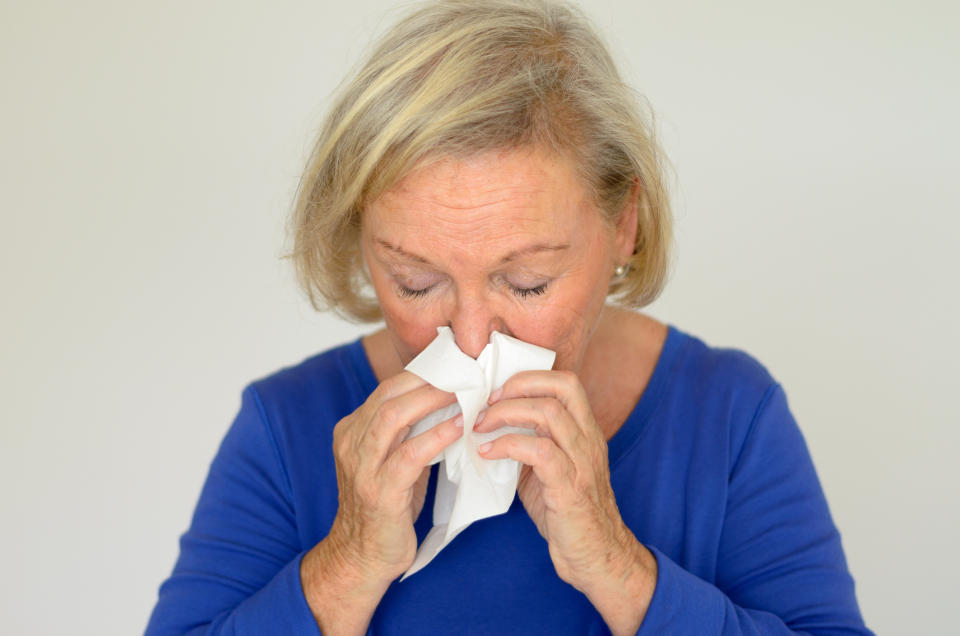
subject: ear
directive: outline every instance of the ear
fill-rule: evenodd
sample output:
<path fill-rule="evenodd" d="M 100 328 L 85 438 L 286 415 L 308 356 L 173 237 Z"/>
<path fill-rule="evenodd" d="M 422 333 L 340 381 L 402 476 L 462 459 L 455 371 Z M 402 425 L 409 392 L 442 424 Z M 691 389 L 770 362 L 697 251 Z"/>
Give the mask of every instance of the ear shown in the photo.
<path fill-rule="evenodd" d="M 640 192 L 639 179 L 635 177 L 617 223 L 616 228 L 615 244 L 616 264 L 626 263 L 634 253 L 638 228 L 638 200 Z"/>

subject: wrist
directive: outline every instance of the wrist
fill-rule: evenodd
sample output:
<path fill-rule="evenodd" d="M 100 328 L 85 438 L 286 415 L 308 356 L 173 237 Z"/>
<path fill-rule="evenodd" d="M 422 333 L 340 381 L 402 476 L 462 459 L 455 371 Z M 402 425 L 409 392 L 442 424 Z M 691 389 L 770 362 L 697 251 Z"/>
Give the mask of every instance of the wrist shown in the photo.
<path fill-rule="evenodd" d="M 323 633 L 340 634 L 362 634 L 379 603 L 394 577 L 377 572 L 363 563 L 363 559 L 352 553 L 348 546 L 337 539 L 336 533 L 332 532 L 306 554 L 301 562 L 300 575 L 305 599 Z"/>
<path fill-rule="evenodd" d="M 603 565 L 602 572 L 578 588 L 584 593 L 604 619 L 613 634 L 634 634 L 639 629 L 652 599 L 657 580 L 657 567 L 656 560 L 652 553 L 636 539 L 630 530 L 624 526 L 615 547 L 609 551 L 610 557 Z"/>
<path fill-rule="evenodd" d="M 404 570 L 372 556 L 376 551 L 372 549 L 366 549 L 355 540 L 347 537 L 363 533 L 344 531 L 335 523 L 329 534 L 318 546 L 323 545 L 319 554 L 338 576 L 350 581 L 360 590 L 385 590 Z"/>

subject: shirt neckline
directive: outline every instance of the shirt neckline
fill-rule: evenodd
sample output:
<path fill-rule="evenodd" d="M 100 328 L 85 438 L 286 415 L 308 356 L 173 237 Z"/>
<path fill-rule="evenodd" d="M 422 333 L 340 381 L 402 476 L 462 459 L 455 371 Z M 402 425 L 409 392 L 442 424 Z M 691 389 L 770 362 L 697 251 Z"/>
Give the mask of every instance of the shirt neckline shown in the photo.
<path fill-rule="evenodd" d="M 611 467 L 623 456 L 627 453 L 646 427 L 661 399 L 685 338 L 684 333 L 671 324 L 667 322 L 667 335 L 653 371 L 643 392 L 635 407 L 621 427 L 608 442 L 608 460 Z M 346 352 L 362 394 L 358 397 L 361 404 L 376 388 L 378 383 L 360 337 L 348 345 Z"/>
<path fill-rule="evenodd" d="M 671 324 L 667 322 L 667 335 L 651 375 L 638 402 L 624 423 L 608 442 L 608 460 L 611 467 L 630 450 L 647 426 L 655 411 L 661 402 L 686 337 L 684 333 Z"/>

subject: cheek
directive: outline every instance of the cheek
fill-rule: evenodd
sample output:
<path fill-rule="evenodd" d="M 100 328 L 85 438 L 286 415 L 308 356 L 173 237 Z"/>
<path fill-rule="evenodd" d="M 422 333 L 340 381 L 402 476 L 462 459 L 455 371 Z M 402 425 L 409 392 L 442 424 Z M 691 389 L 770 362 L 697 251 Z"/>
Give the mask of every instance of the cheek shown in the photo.
<path fill-rule="evenodd" d="M 585 347 L 585 324 L 582 316 L 578 316 L 559 325 L 558 325 L 555 343 L 551 348 L 556 351 L 555 370 L 579 370 Z"/>
<path fill-rule="evenodd" d="M 578 295 L 576 297 L 558 298 L 534 314 L 515 321 L 511 326 L 513 336 L 527 342 L 554 350 L 557 354 L 554 369 L 578 370 L 585 347 L 587 333 L 593 318 L 589 295 Z"/>
<path fill-rule="evenodd" d="M 579 370 L 593 331 L 596 325 L 606 299 L 606 287 L 596 284 L 597 279 L 602 279 L 602 273 L 597 271 L 601 268 L 585 268 L 578 277 L 578 283 L 562 298 L 557 298 L 557 302 L 547 310 L 541 329 L 547 332 L 543 334 L 553 344 L 547 345 L 558 353 L 554 369 Z"/>
<path fill-rule="evenodd" d="M 403 364 L 407 364 L 437 336 L 436 326 L 441 322 L 435 323 L 421 311 L 414 311 L 400 299 L 391 298 L 380 303 L 386 325 Z"/>

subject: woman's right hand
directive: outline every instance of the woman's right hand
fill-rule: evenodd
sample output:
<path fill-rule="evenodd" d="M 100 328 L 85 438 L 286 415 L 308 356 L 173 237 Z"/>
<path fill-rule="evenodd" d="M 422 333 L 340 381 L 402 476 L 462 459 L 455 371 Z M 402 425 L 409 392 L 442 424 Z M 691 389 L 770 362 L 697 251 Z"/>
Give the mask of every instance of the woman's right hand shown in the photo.
<path fill-rule="evenodd" d="M 365 624 L 389 584 L 412 564 L 417 549 L 417 540 L 413 524 L 423 507 L 430 461 L 462 435 L 462 418 L 458 415 L 408 440 L 404 439 L 411 426 L 430 413 L 455 402 L 454 394 L 441 391 L 410 372 L 405 371 L 382 382 L 358 409 L 338 422 L 333 431 L 333 450 L 336 468 L 339 508 L 329 534 L 305 556 L 301 565 L 301 578 L 308 603 L 322 628 L 341 621 L 332 619 L 352 605 L 371 605 Z"/>
<path fill-rule="evenodd" d="M 417 545 L 413 524 L 422 509 L 431 460 L 463 433 L 452 418 L 417 436 L 403 441 L 411 426 L 430 413 L 455 402 L 454 394 L 437 389 L 410 372 L 404 371 L 379 385 L 363 405 L 340 421 L 334 429 L 333 444 L 339 494 L 339 509 L 330 532 L 347 559 L 373 577 L 379 573 L 391 580 L 403 573 L 413 562 Z"/>

